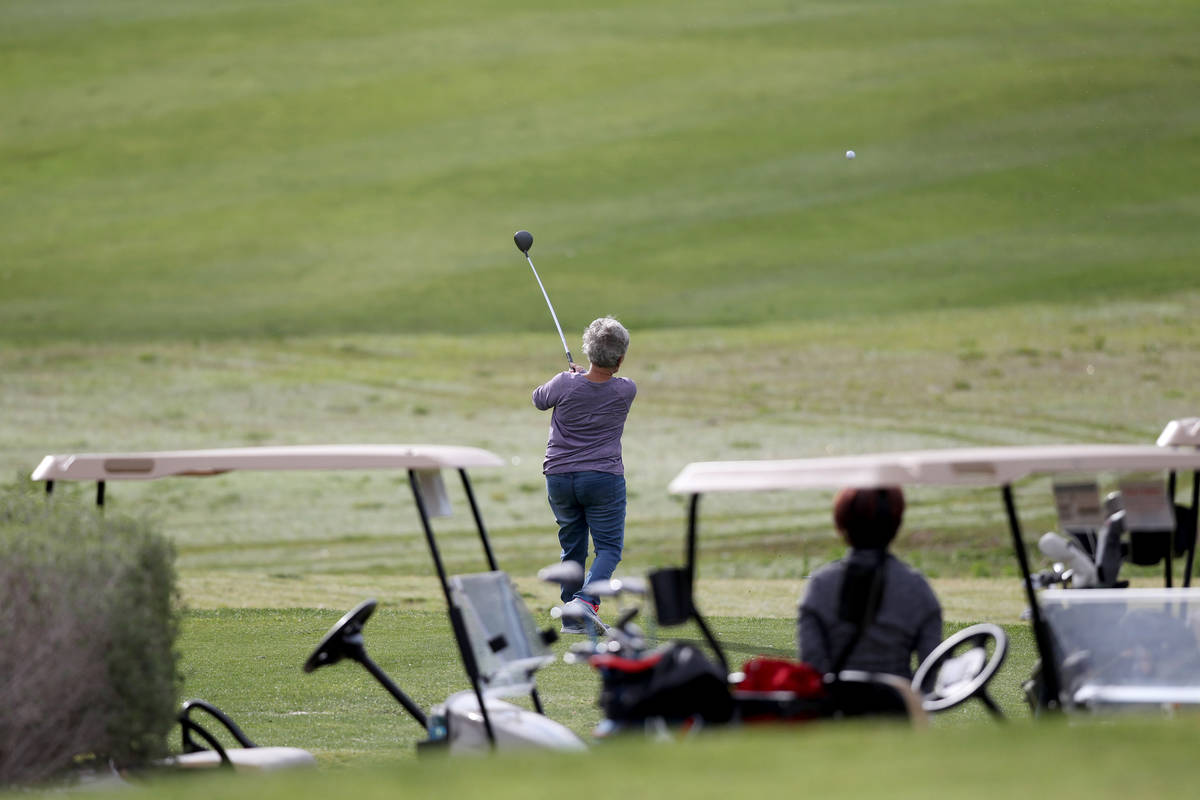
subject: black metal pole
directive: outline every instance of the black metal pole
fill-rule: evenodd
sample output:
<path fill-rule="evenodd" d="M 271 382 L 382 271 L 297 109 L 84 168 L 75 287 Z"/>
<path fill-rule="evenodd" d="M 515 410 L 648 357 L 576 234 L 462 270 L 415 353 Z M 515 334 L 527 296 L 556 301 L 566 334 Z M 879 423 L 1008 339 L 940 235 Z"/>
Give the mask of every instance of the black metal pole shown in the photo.
<path fill-rule="evenodd" d="M 452 603 L 449 607 L 449 614 L 454 635 L 462 656 L 464 668 L 467 674 L 478 703 L 486 734 L 490 745 L 495 749 L 496 741 L 494 732 L 486 706 L 479 673 L 478 665 L 469 644 L 469 639 L 461 609 Z"/>
<path fill-rule="evenodd" d="M 1177 530 L 1173 530 L 1167 533 L 1168 543 L 1164 560 L 1164 583 L 1166 588 L 1171 588 L 1173 583 L 1173 559 Z M 1175 470 L 1170 470 L 1168 476 L 1167 497 L 1172 510 L 1172 517 L 1174 518 L 1175 499 L 1177 478 Z M 1176 528 L 1178 528 L 1178 522 L 1176 518 Z"/>
<path fill-rule="evenodd" d="M 459 468 L 458 470 L 477 528 L 487 562 L 491 571 L 498 571 L 499 569 L 481 513 L 466 468 Z M 535 685 L 530 692 L 531 701 L 537 713 L 545 715 L 544 709 Z"/>
<path fill-rule="evenodd" d="M 698 538 L 698 510 L 700 499 L 700 493 L 690 495 L 688 519 L 688 528 L 686 557 L 687 601 L 690 607 L 687 612 L 695 622 L 717 657 L 725 674 L 729 673 L 728 662 L 723 650 L 694 601 L 694 593 Z"/>
<path fill-rule="evenodd" d="M 427 510 L 422 497 L 417 476 L 415 470 L 408 470 L 410 484 L 429 550 L 448 606 L 452 604 L 451 594 L 447 577 L 431 525 Z"/>
<path fill-rule="evenodd" d="M 700 499 L 700 494 L 691 494 L 689 505 L 688 530 L 686 549 L 686 564 L 689 593 L 694 586 L 698 530 L 698 507 Z"/>
<path fill-rule="evenodd" d="M 103 507 L 105 503 L 105 492 L 106 484 L 103 480 L 97 482 L 96 493 L 96 505 L 99 507 Z"/>
<path fill-rule="evenodd" d="M 991 697 L 985 691 L 977 695 L 996 721 L 1007 721 L 1003 712 Z"/>
<path fill-rule="evenodd" d="M 1190 586 L 1198 534 L 1200 534 L 1200 471 L 1193 471 L 1193 477 L 1191 503 L 1191 507 L 1193 526 L 1192 534 L 1187 552 L 1183 577 L 1183 587 Z"/>
<path fill-rule="evenodd" d="M 53 493 L 54 485 L 54 480 L 46 480 L 45 483 L 45 491 L 46 495 L 50 495 Z"/>
<path fill-rule="evenodd" d="M 1030 607 L 1031 623 L 1041 662 L 1042 681 L 1048 710 L 1059 710 L 1059 681 L 1050 636 L 1041 615 L 1036 594 L 1033 587 L 1027 553 L 1016 509 L 1011 484 L 1005 484 L 1002 488 L 1002 495 L 1009 522 L 1014 547 L 1020 567 L 1027 600 Z"/>
<path fill-rule="evenodd" d="M 356 658 L 367 670 L 405 709 L 424 729 L 428 730 L 428 722 L 425 714 L 406 693 L 405 693 L 363 652 L 360 657 Z"/>
<path fill-rule="evenodd" d="M 464 489 L 473 515 L 488 564 L 491 571 L 498 571 L 498 567 L 474 493 L 465 467 L 458 469 Z"/>
<path fill-rule="evenodd" d="M 709 645 L 713 650 L 721 665 L 723 672 L 726 677 L 730 674 L 727 659 L 722 648 L 702 615 L 693 603 L 692 608 L 692 616 Z"/>
<path fill-rule="evenodd" d="M 427 510 L 423 501 L 416 470 L 408 470 L 410 485 L 429 549 L 444 593 L 451 625 L 464 667 L 478 701 L 485 729 L 490 744 L 495 748 L 495 737 L 485 703 L 473 654 L 470 649 L 460 611 L 453 601 L 448 580 L 432 528 Z"/>

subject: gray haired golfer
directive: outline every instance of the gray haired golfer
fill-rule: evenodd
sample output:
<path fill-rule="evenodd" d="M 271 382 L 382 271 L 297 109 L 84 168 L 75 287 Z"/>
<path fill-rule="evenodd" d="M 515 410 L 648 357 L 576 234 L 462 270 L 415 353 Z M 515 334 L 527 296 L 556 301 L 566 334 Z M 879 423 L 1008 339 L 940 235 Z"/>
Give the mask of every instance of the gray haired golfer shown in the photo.
<path fill-rule="evenodd" d="M 621 445 L 624 424 L 638 388 L 631 379 L 615 376 L 624 359 L 630 340 L 629 332 L 616 319 L 605 317 L 594 320 L 583 333 L 582 348 L 591 365 L 586 372 L 574 364 L 533 391 L 532 402 L 541 411 L 553 409 L 543 471 L 546 477 L 548 500 L 559 527 L 560 559 L 574 561 L 586 568 L 589 534 L 596 553 L 590 570 L 586 570 L 584 583 L 609 579 L 622 557 L 626 503 L 626 493 Z M 590 620 L 600 631 L 607 629 L 598 615 L 600 598 L 564 589 L 561 596 L 564 612 L 570 608 L 578 613 L 563 615 L 562 633 L 587 633 L 583 620 Z"/>

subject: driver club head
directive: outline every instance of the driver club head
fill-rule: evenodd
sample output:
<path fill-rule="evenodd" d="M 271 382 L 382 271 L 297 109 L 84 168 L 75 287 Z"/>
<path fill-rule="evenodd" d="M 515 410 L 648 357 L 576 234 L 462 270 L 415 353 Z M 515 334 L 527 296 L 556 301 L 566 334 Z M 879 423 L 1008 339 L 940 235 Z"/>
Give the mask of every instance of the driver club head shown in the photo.
<path fill-rule="evenodd" d="M 523 254 L 527 255 L 533 244 L 533 237 L 531 233 L 525 230 L 519 230 L 514 235 L 514 241 L 517 247 Z"/>

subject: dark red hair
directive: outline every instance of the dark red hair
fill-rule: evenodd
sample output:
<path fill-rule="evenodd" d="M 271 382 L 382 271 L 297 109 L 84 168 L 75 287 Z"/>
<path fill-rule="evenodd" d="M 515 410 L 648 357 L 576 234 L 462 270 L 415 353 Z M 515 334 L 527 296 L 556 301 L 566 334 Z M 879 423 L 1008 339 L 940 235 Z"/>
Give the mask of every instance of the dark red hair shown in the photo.
<path fill-rule="evenodd" d="M 850 488 L 840 490 L 833 501 L 833 519 L 837 528 L 851 546 L 858 549 L 885 549 L 896 535 L 900 527 L 905 506 L 903 492 L 897 487 L 885 487 L 868 489 Z"/>

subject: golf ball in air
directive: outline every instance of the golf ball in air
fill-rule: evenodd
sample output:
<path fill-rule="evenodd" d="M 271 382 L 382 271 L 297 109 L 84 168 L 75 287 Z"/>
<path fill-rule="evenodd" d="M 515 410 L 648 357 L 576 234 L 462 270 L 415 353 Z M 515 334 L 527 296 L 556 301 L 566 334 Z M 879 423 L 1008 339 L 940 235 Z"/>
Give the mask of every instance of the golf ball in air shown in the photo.
<path fill-rule="evenodd" d="M 847 150 L 845 155 L 847 159 L 853 159 L 857 156 L 856 155 L 855 151 L 851 150 Z"/>

